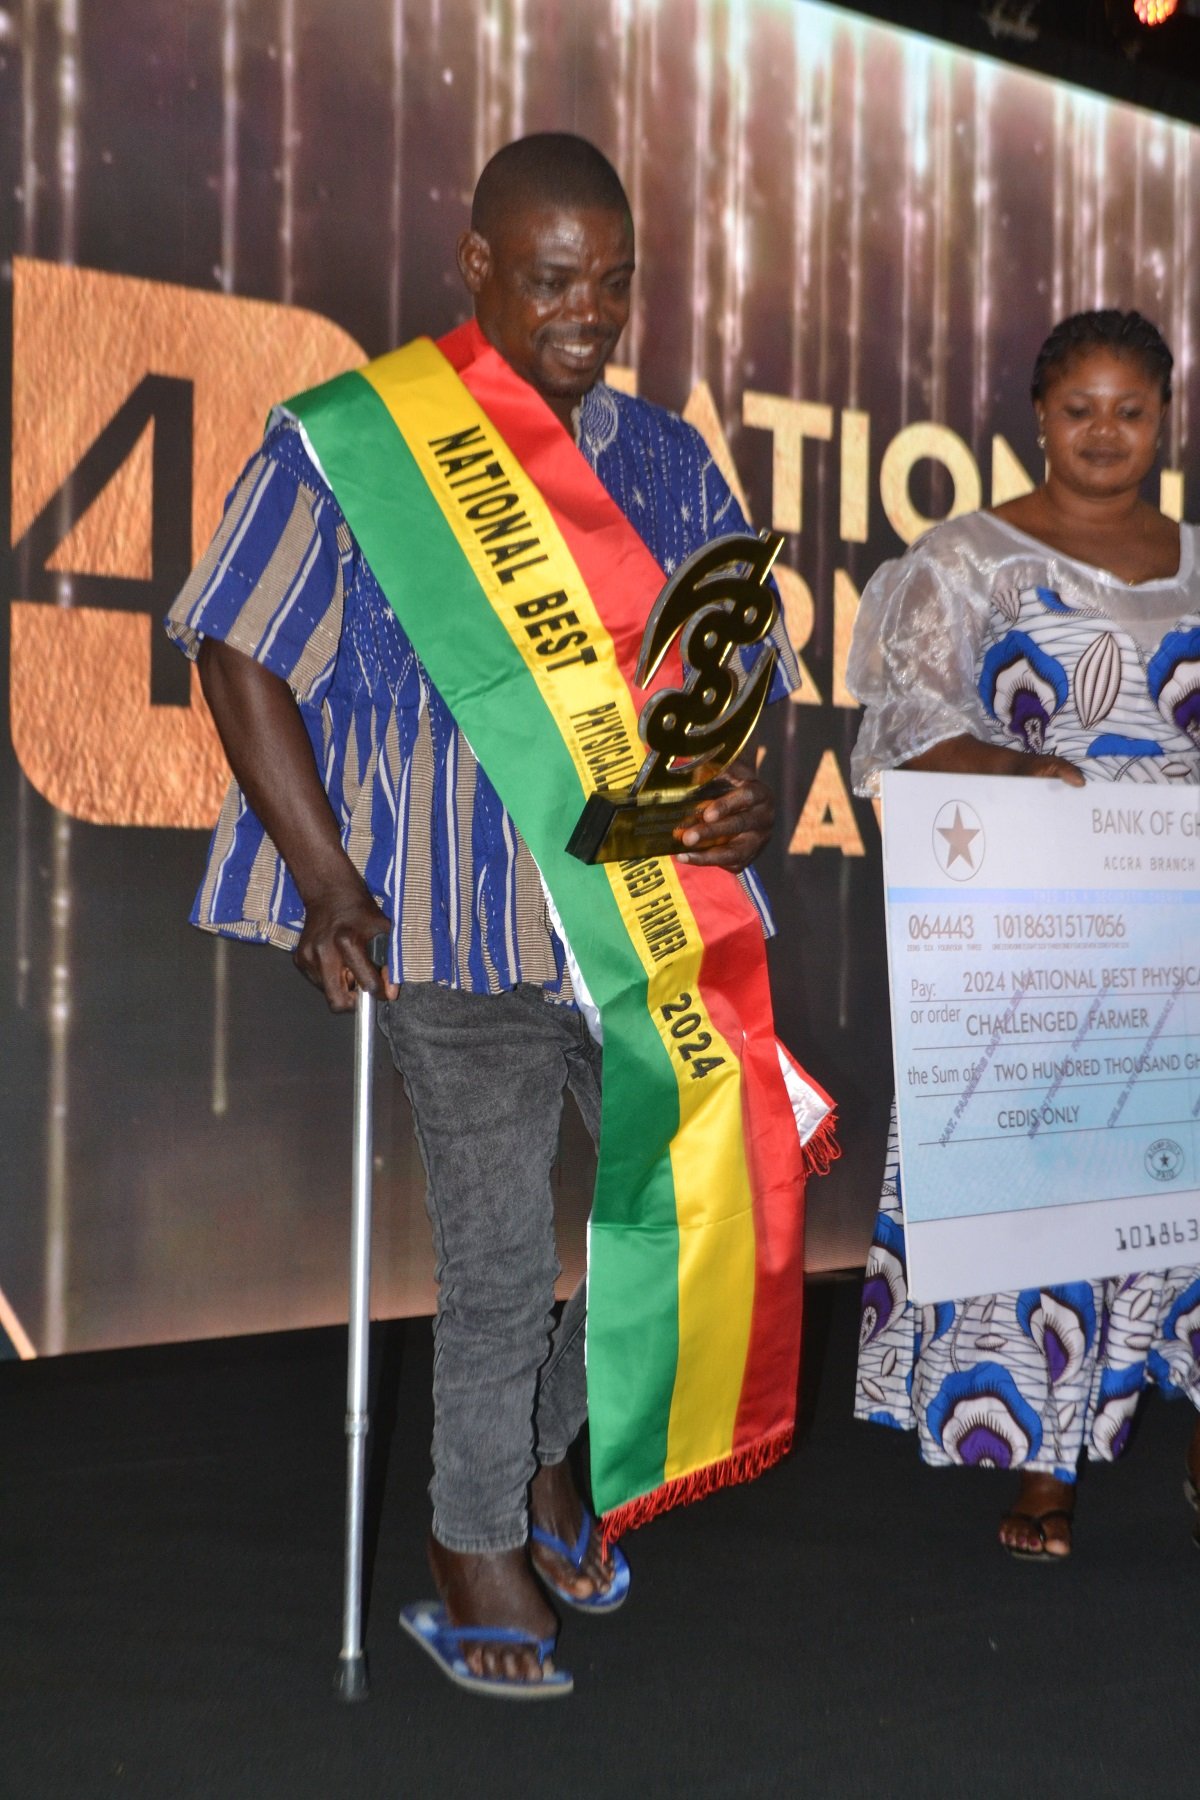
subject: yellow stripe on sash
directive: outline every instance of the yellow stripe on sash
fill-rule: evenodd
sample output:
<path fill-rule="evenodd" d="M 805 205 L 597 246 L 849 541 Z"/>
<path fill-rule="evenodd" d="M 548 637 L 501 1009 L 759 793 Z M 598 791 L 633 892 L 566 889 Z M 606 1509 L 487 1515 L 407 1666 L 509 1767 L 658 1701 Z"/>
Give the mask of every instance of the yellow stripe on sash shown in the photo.
<path fill-rule="evenodd" d="M 681 1121 L 670 1150 L 679 1234 L 679 1352 L 668 1434 L 667 1481 L 727 1456 L 732 1442 L 749 1341 L 755 1279 L 755 1232 L 743 1135 L 739 1057 L 716 1029 L 698 992 L 703 943 L 670 857 L 658 864 L 679 930 L 679 948 L 656 962 L 623 865 L 601 864 L 648 980 L 647 1002 L 677 1082 Z M 546 503 L 495 426 L 430 340 L 417 340 L 362 369 L 400 432 L 491 606 L 530 671 L 571 755 L 585 793 L 594 785 L 572 716 L 608 702 L 634 753 L 639 749 L 636 714 L 607 629 Z M 463 446 L 485 444 L 503 469 L 493 491 L 516 496 L 507 511 L 528 521 L 529 531 L 498 540 L 506 556 L 496 560 L 465 511 L 462 476 L 445 444 L 461 432 Z M 686 991 L 724 1063 L 700 1080 L 692 1078 L 662 1010 Z M 571 641 L 554 669 L 516 610 L 519 602 L 560 589 L 566 598 L 558 613 L 572 615 Z M 578 660 L 581 648 L 595 653 L 590 661 Z"/>

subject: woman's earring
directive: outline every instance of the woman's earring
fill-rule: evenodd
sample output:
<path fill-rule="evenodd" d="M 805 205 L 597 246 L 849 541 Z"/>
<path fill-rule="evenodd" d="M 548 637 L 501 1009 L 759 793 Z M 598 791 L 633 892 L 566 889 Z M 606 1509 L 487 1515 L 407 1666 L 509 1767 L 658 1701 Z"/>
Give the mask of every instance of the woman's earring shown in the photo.
<path fill-rule="evenodd" d="M 1037 438 L 1037 444 L 1038 448 L 1044 450 L 1046 446 L 1046 438 L 1044 433 L 1040 433 Z"/>

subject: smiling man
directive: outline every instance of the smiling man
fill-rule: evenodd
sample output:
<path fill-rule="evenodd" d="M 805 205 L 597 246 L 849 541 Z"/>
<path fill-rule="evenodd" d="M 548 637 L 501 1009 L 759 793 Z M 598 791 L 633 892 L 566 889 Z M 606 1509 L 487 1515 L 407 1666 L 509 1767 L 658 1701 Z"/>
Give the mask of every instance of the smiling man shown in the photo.
<path fill-rule="evenodd" d="M 633 222 L 623 190 L 612 166 L 582 140 L 548 135 L 523 139 L 501 151 L 484 169 L 474 194 L 470 230 L 459 240 L 458 265 L 484 335 L 515 372 L 535 387 L 561 422 L 574 435 L 573 415 L 583 398 L 600 379 L 627 322 L 634 265 Z M 556 171 L 561 171 L 572 163 L 572 205 L 563 205 Z"/>
<path fill-rule="evenodd" d="M 167 628 L 198 666 L 236 781 L 217 826 L 193 918 L 203 929 L 284 946 L 337 1013 L 352 1009 L 358 985 L 385 998 L 384 1027 L 409 1094 L 426 1173 L 440 1289 L 435 1341 L 431 1564 L 439 1602 L 406 1609 L 401 1623 L 459 1685 L 510 1698 L 565 1694 L 571 1679 L 553 1660 L 556 1618 L 547 1600 L 604 1613 L 624 1600 L 630 1572 L 619 1550 L 608 1553 L 572 1482 L 566 1455 L 586 1416 L 582 1287 L 554 1325 L 555 1251 L 551 1184 L 564 1088 L 569 1085 L 594 1138 L 600 1121 L 600 1051 L 574 998 L 570 959 L 531 853 L 489 778 L 491 721 L 468 739 L 428 671 L 424 637 L 408 610 L 420 598 L 471 633 L 444 560 L 462 537 L 467 562 L 514 599 L 531 569 L 538 578 L 521 606 L 538 654 L 559 644 L 561 662 L 593 659 L 573 611 L 541 630 L 563 597 L 539 571 L 552 557 L 536 505 L 547 480 L 614 520 L 657 580 L 710 538 L 747 527 L 698 435 L 671 414 L 606 388 L 601 378 L 628 318 L 635 242 L 628 200 L 612 167 L 590 144 L 566 134 L 540 134 L 507 146 L 483 170 L 457 260 L 476 317 L 433 347 L 425 340 L 282 408 L 234 492 L 213 543 L 170 612 Z M 765 787 L 745 771 L 682 832 L 687 863 L 743 872 L 769 836 L 773 807 Z M 795 663 L 781 633 L 774 696 L 787 691 Z M 373 968 L 367 946 L 382 931 L 390 935 L 387 973 Z M 407 481 L 415 498 L 400 525 L 387 510 Z M 508 702 L 486 695 L 501 734 L 514 728 Z M 426 513 L 426 479 L 441 489 L 441 510 Z"/>

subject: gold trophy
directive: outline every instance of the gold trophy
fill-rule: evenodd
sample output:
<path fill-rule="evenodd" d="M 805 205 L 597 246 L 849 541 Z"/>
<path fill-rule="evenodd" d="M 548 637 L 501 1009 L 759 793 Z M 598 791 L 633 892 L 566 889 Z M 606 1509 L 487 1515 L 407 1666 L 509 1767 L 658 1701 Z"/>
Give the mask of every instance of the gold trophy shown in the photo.
<path fill-rule="evenodd" d="M 640 688 L 651 680 L 677 636 L 687 679 L 683 688 L 658 691 L 645 703 L 637 724 L 647 754 L 631 785 L 622 792 L 599 787 L 589 798 L 566 847 L 569 853 L 589 863 L 678 854 L 683 847 L 673 833 L 710 799 L 732 786 L 721 774 L 749 740 L 764 707 L 778 656 L 773 647 L 761 655 L 748 675 L 727 666 L 730 652 L 762 641 L 775 621 L 779 602 L 767 579 L 784 541 L 782 534 L 765 532 L 758 537 L 734 533 L 710 542 L 688 557 L 662 589 L 647 621 L 635 677 Z"/>

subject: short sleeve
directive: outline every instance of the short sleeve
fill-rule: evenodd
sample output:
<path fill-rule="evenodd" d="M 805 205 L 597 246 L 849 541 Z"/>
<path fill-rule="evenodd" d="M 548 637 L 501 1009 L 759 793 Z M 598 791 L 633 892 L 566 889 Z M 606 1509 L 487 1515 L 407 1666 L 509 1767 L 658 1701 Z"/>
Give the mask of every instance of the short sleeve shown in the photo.
<path fill-rule="evenodd" d="M 863 590 L 847 664 L 847 685 L 865 708 L 850 765 L 855 792 L 872 797 L 878 793 L 880 771 L 901 765 L 945 739 L 967 733 L 986 740 L 989 735 L 987 718 L 978 692 L 976 671 L 990 603 L 986 586 L 951 526 L 940 527 L 917 542 L 904 557 L 881 565 Z"/>
<path fill-rule="evenodd" d="M 204 636 L 223 640 L 286 681 L 301 702 L 318 699 L 337 659 L 347 576 L 354 542 L 330 491 L 308 459 L 293 427 L 275 427 L 234 486 L 215 536 L 166 616 L 166 631 L 193 659 Z"/>

